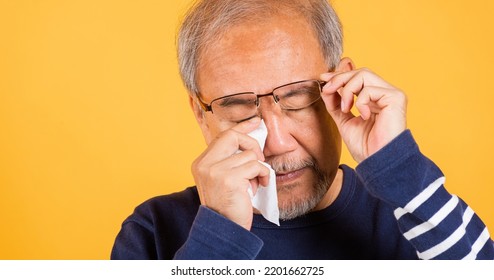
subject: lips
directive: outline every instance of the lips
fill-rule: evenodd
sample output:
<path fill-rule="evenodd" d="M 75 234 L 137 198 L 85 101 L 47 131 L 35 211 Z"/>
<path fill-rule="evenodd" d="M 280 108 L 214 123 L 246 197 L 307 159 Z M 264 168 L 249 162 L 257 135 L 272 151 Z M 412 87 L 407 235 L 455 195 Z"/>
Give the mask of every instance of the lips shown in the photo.
<path fill-rule="evenodd" d="M 297 170 L 286 172 L 282 172 L 276 173 L 276 183 L 279 184 L 284 184 L 292 182 L 296 180 L 302 176 L 305 172 L 307 168 L 308 167 L 305 167 Z"/>

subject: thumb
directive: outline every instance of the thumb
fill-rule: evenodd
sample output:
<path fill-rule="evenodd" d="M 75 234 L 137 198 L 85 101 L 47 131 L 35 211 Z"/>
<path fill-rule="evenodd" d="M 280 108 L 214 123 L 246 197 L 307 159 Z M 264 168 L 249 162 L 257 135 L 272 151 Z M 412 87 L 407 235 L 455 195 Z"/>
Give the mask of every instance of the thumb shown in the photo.
<path fill-rule="evenodd" d="M 326 82 L 321 91 L 321 96 L 324 102 L 329 113 L 331 114 L 341 109 L 341 97 L 337 91 L 337 89 L 338 88 L 330 90 L 332 81 L 330 80 L 337 74 L 333 72 L 327 72 L 329 73 L 324 73 L 320 75 L 320 80 Z"/>
<path fill-rule="evenodd" d="M 331 116 L 337 125 L 339 127 L 348 120 L 355 117 L 351 111 L 346 113 L 342 111 L 341 97 L 337 89 L 332 89 L 330 84 L 331 80 L 329 80 L 327 84 L 322 88 L 321 97 L 325 105 L 328 112 Z M 331 72 L 326 74 L 332 74 Z M 320 76 L 323 77 L 324 74 Z"/>

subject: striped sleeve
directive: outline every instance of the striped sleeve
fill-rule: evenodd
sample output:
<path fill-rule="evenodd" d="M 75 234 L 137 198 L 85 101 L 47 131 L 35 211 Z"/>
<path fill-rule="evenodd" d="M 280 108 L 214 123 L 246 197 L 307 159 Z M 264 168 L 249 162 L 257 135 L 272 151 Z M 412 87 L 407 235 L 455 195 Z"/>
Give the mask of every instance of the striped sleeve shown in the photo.
<path fill-rule="evenodd" d="M 451 194 L 444 188 L 445 178 L 439 168 L 421 153 L 409 130 L 407 130 L 378 152 L 361 163 L 356 170 L 360 179 L 370 193 L 389 204 L 395 209 L 394 216 L 403 235 L 415 248 L 420 259 L 494 259 L 494 244 L 485 225 L 470 207 L 461 198 Z"/>

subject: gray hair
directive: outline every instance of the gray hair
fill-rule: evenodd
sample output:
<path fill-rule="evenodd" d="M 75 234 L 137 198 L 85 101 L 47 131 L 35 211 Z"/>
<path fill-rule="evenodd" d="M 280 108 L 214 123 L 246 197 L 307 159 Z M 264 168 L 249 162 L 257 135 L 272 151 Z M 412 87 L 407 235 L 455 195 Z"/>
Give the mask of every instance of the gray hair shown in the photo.
<path fill-rule="evenodd" d="M 318 38 L 320 46 L 329 69 L 334 69 L 341 57 L 343 49 L 341 25 L 338 17 L 327 0 L 201 0 L 197 0 L 187 13 L 179 30 L 177 41 L 178 58 L 181 76 L 185 86 L 190 94 L 198 94 L 197 71 L 201 58 L 208 46 L 231 27 L 237 24 L 269 17 L 275 14 L 279 14 L 285 11 L 299 14 L 305 18 L 312 27 L 314 32 Z"/>

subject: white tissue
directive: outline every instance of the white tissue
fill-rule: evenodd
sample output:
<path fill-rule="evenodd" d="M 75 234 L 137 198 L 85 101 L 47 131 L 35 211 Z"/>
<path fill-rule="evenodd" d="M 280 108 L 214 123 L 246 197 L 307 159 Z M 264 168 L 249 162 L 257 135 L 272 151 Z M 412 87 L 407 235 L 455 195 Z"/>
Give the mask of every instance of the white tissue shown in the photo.
<path fill-rule="evenodd" d="M 253 207 L 259 211 L 265 219 L 279 226 L 279 212 L 277 195 L 276 182 L 276 176 L 274 171 L 269 164 L 259 161 L 264 165 L 269 168 L 270 172 L 269 177 L 269 181 L 268 186 L 259 186 L 255 195 L 253 194 L 251 186 L 248 190 L 252 203 Z M 264 150 L 265 143 L 267 136 L 267 129 L 263 119 L 258 128 L 250 133 L 248 135 L 257 140 L 262 150 Z"/>

